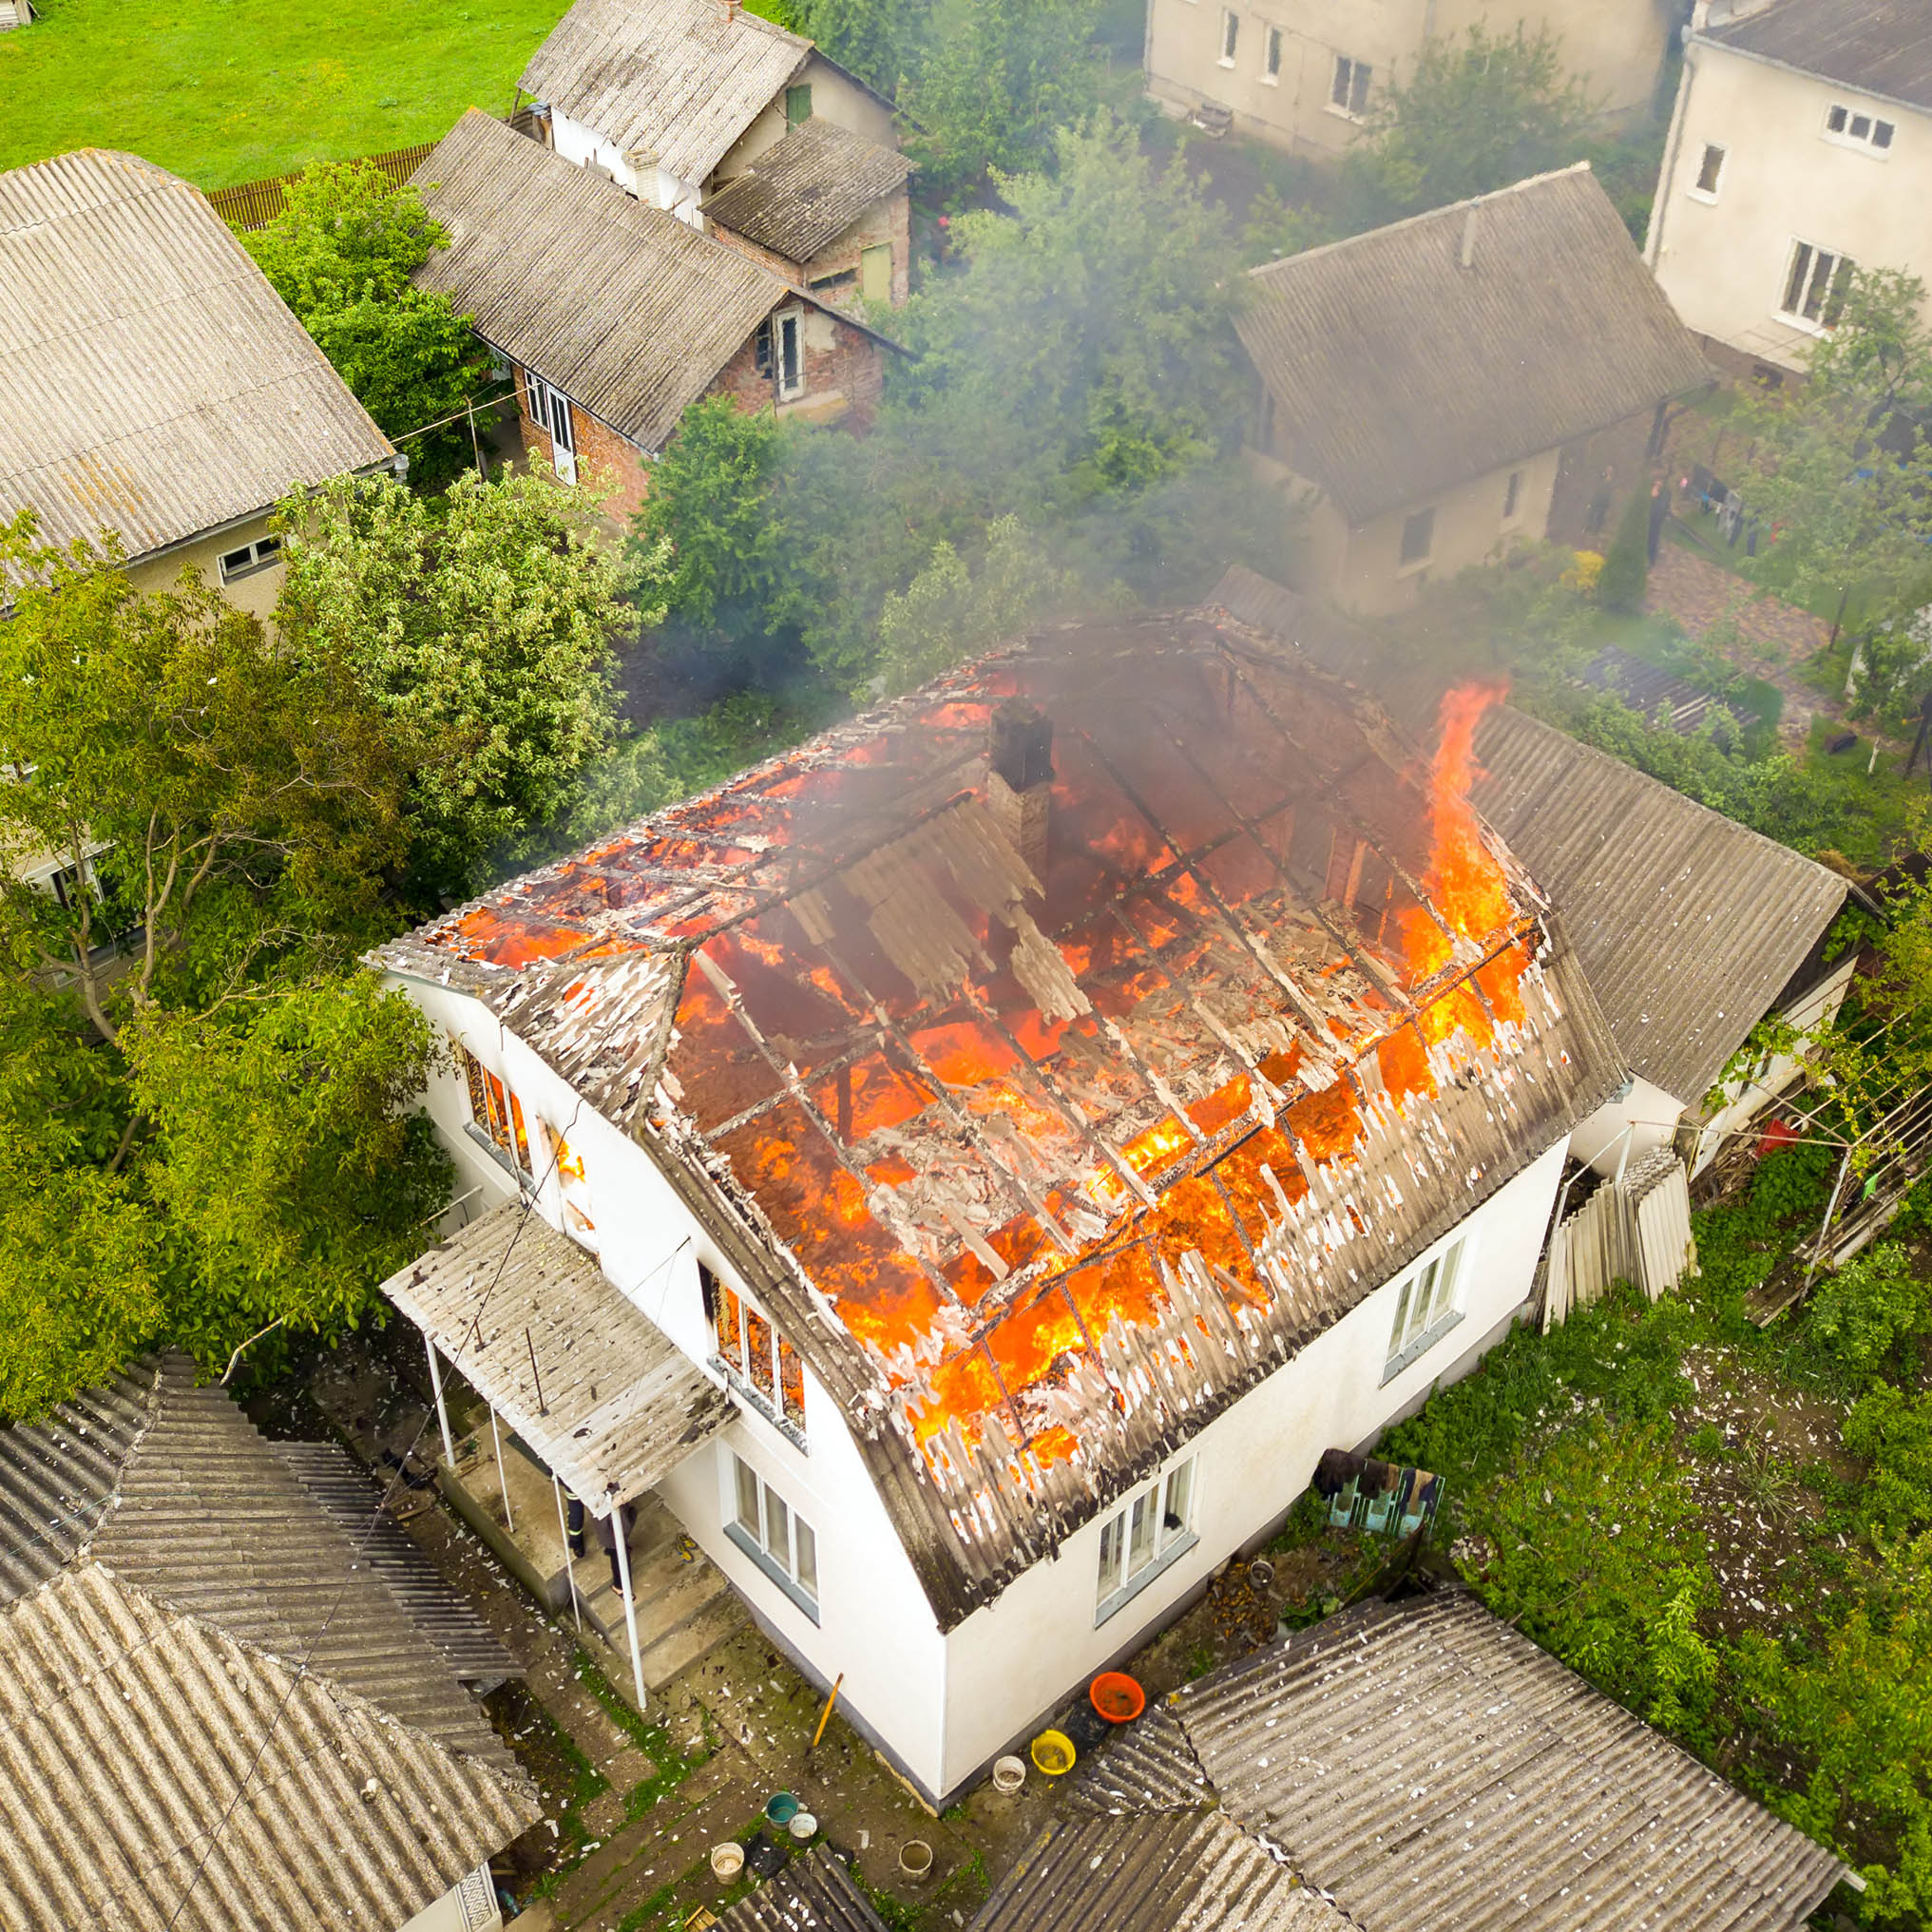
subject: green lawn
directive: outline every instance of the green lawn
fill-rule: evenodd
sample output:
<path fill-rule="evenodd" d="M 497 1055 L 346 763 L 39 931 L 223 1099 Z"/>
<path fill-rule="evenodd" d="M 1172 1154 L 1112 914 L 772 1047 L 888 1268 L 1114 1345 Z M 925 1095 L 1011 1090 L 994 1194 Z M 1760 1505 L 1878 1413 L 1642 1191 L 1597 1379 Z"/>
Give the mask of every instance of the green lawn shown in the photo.
<path fill-rule="evenodd" d="M 208 188 L 267 177 L 320 160 L 346 159 L 440 138 L 470 104 L 504 114 L 522 67 L 567 5 L 567 0 L 288 0 L 278 5 L 245 4 L 242 0 L 36 0 L 38 17 L 30 28 L 0 36 L 0 169 L 89 144 L 131 150 Z"/>

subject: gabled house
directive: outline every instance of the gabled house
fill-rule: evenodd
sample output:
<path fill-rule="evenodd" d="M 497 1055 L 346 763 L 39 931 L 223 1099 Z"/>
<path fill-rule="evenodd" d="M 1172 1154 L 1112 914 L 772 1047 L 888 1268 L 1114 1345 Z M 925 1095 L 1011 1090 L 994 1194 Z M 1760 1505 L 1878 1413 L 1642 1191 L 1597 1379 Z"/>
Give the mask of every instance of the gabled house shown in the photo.
<path fill-rule="evenodd" d="M 1896 269 L 1932 279 L 1932 243 L 1922 211 L 1932 188 L 1932 16 L 1922 5 L 1859 0 L 1699 0 L 1686 41 L 1683 70 L 1644 256 L 1687 324 L 1739 373 L 1802 371 L 1811 344 L 1831 326 L 1852 268 Z"/>
<path fill-rule="evenodd" d="M 197 1388 L 192 1365 L 177 1357 L 140 1365 L 33 1425 L 0 1431 L 0 1675 L 9 1687 L 0 1724 L 9 1773 L 0 1783 L 0 1920 L 13 1932 L 466 1932 L 503 1923 L 488 1862 L 543 1815 L 537 1794 L 472 1695 L 521 1670 L 379 1505 L 379 1495 L 336 1445 L 268 1442 L 220 1387 Z"/>
<path fill-rule="evenodd" d="M 1524 1306 L 1571 1132 L 1617 1088 L 1623 1072 L 1572 949 L 1540 892 L 1378 711 L 1243 626 L 1175 618 L 1062 629 L 977 662 L 387 945 L 373 957 L 452 1044 L 426 1097 L 471 1220 L 386 1286 L 396 1305 L 597 1517 L 650 1486 L 808 1674 L 930 1800 L 957 1789 L 1100 1666 L 1133 1650 L 1293 1504 L 1326 1448 L 1359 1444 L 1480 1357 Z M 577 1253 L 569 1266 L 516 1245 L 522 1229 Z"/>
<path fill-rule="evenodd" d="M 531 59 L 519 84 L 544 137 L 565 160 L 601 173 L 631 194 L 702 230 L 714 219 L 702 204 L 760 162 L 789 135 L 814 121 L 888 150 L 896 143 L 892 105 L 829 59 L 809 40 L 727 0 L 577 0 Z M 903 288 L 910 241 L 904 216 L 904 182 L 876 174 L 879 230 L 868 246 L 892 245 L 889 280 Z M 812 164 L 830 182 L 835 163 L 822 156 Z"/>
<path fill-rule="evenodd" d="M 478 335 L 513 370 L 525 448 L 541 450 L 565 485 L 588 473 L 612 492 L 610 513 L 621 517 L 640 506 L 648 488 L 643 465 L 670 437 L 686 407 L 707 394 L 730 393 L 744 407 L 865 425 L 876 405 L 889 345 L 878 333 L 736 251 L 630 196 L 473 108 L 426 159 L 414 179 L 450 239 L 417 272 L 417 284 L 447 295 Z"/>
<path fill-rule="evenodd" d="M 1797 1932 L 1841 1883 L 1862 1890 L 1862 1881 L 1836 1858 L 1589 1685 L 1459 1587 L 1395 1603 L 1374 1597 L 1184 1686 L 1090 1760 L 1059 1820 L 1045 1827 L 971 1922 L 970 1932 L 1047 1932 L 1086 1922 L 1117 1932 L 1239 1925 L 1260 1932 L 1415 1932 L 1416 1927 L 1506 1925 L 1519 1932 L 1643 1926 L 1651 1932 Z M 1105 1886 L 1117 1903 L 1106 1918 L 1078 1918 L 1081 1903 Z"/>
<path fill-rule="evenodd" d="M 32 508 L 43 543 L 118 537 L 137 588 L 164 588 L 190 564 L 244 607 L 265 617 L 280 591 L 279 541 L 266 527 L 275 503 L 289 492 L 337 476 L 406 465 L 203 197 L 189 183 L 130 154 L 88 148 L 0 175 L 0 520 Z"/>
<path fill-rule="evenodd" d="M 1557 907 L 1630 1077 L 1625 1087 L 1572 1137 L 1574 1156 L 1610 1170 L 1627 1166 L 1656 1148 L 1674 1147 L 1693 1176 L 1799 1079 L 1800 1067 L 1788 1054 L 1768 1054 L 1743 1069 L 1731 1064 L 1762 1019 L 1776 1018 L 1801 1035 L 1837 1013 L 1856 966 L 1857 946 L 1829 947 L 1827 939 L 1851 889 L 1843 876 L 1510 705 L 1488 707 L 1476 728 L 1472 802 Z M 1355 626 L 1237 565 L 1211 592 L 1207 609 L 1226 612 L 1342 678 L 1368 681 L 1375 647 Z M 1425 684 L 1397 708 L 1421 736 L 1430 733 L 1436 692 Z"/>
<path fill-rule="evenodd" d="M 1544 538 L 1560 492 L 1588 488 L 1610 461 L 1636 468 L 1663 404 L 1714 378 L 1639 258 L 1613 205 L 1585 163 L 1252 270 L 1252 294 L 1235 323 L 1258 379 L 1249 443 L 1253 463 L 1298 509 L 1296 587 L 1365 615 L 1406 608 L 1426 582 L 1499 558 L 1513 542 Z"/>
<path fill-rule="evenodd" d="M 1325 0 L 1149 0 L 1143 59 L 1149 94 L 1172 113 L 1193 115 L 1213 131 L 1233 127 L 1268 143 L 1317 159 L 1336 159 L 1357 141 L 1391 88 L 1408 82 L 1421 54 L 1431 40 L 1461 40 L 1473 26 L 1505 38 L 1521 24 L 1531 33 L 1548 28 L 1558 36 L 1564 70 L 1583 81 L 1599 111 L 1611 119 L 1627 118 L 1649 107 L 1672 36 L 1687 9 L 1676 0 L 1597 0 L 1586 7 L 1560 0 L 1384 0 L 1372 7 Z"/>

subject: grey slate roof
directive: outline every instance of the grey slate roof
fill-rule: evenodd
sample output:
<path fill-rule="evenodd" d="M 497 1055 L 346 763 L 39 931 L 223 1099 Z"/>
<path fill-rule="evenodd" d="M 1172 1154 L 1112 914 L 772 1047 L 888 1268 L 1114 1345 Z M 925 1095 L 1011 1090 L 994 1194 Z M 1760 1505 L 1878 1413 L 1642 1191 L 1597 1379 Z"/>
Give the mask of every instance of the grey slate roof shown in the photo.
<path fill-rule="evenodd" d="M 428 207 L 450 230 L 450 246 L 436 251 L 415 277 L 418 285 L 449 296 L 481 337 L 645 450 L 655 450 L 765 317 L 790 295 L 789 285 L 752 260 L 472 108 L 415 172 Z"/>
<path fill-rule="evenodd" d="M 1711 25 L 1696 38 L 1745 55 L 1836 82 L 1864 93 L 1924 110 L 1932 110 L 1932 8 L 1923 0 L 1774 0 L 1772 5 L 1749 17 Z"/>
<path fill-rule="evenodd" d="M 601 1514 L 652 1487 L 728 1416 L 727 1397 L 603 1272 L 595 1258 L 515 1199 L 486 1214 L 383 1284 L 384 1291 L 434 1343 L 575 1494 Z"/>
<path fill-rule="evenodd" d="M 88 148 L 0 175 L 0 518 L 32 506 L 42 539 L 62 544 L 112 529 L 131 558 L 165 547 L 262 509 L 295 488 L 388 461 L 392 448 L 197 189 L 133 155 Z"/>
<path fill-rule="evenodd" d="M 1626 1062 L 1632 1070 L 1680 1100 L 1696 1104 L 1844 906 L 1846 882 L 1825 867 L 1697 803 L 1650 776 L 1509 706 L 1496 706 L 1479 727 L 1475 750 L 1484 772 L 1471 794 L 1475 802 L 1555 902 Z"/>
<path fill-rule="evenodd" d="M 1180 1690 L 1168 1702 L 1231 1819 L 1280 1850 L 1302 1879 L 1327 1892 L 1363 1932 L 1406 1932 L 1425 1923 L 1469 1932 L 1795 1932 L 1846 1873 L 1836 1857 L 1753 1802 L 1457 1589 L 1397 1606 L 1372 1599 Z"/>
<path fill-rule="evenodd" d="M 794 129 L 703 203 L 700 212 L 708 219 L 794 263 L 806 264 L 880 201 L 903 188 L 913 167 L 906 156 L 815 117 Z"/>
<path fill-rule="evenodd" d="M 659 165 L 682 180 L 699 184 L 810 56 L 813 43 L 740 8 L 728 8 L 718 0 L 577 0 L 530 60 L 519 83 L 524 90 L 596 132 L 638 163 Z"/>
<path fill-rule="evenodd" d="M 844 1863 L 819 1843 L 725 1912 L 717 1922 L 718 1932 L 888 1932 L 881 1918 L 853 1883 Z"/>
<path fill-rule="evenodd" d="M 541 1810 L 527 1780 L 429 1737 L 340 1685 L 163 1600 L 101 1564 L 85 1562 L 0 1612 L 0 1917 L 10 1932 L 393 1932 L 534 1822 Z"/>
<path fill-rule="evenodd" d="M 1712 379 L 1712 373 L 1639 256 L 1614 206 L 1585 163 L 1252 270 L 1252 298 L 1236 319 L 1237 332 L 1275 401 L 1277 434 L 1291 450 L 1291 468 L 1320 485 L 1356 525 L 1428 499 L 1461 482 L 1607 427 Z M 1473 222 L 1473 267 L 1459 265 Z"/>

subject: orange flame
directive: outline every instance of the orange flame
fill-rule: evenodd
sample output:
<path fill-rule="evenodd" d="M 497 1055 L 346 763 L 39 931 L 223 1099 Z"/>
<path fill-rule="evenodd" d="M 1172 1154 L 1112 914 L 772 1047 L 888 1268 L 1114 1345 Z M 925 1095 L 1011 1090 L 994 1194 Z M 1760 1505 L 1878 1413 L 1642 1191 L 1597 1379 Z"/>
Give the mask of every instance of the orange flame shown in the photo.
<path fill-rule="evenodd" d="M 1507 924 L 1512 914 L 1502 870 L 1483 842 L 1468 794 L 1479 770 L 1474 756 L 1474 736 L 1484 711 L 1506 696 L 1506 684 L 1468 683 L 1452 688 L 1441 700 L 1439 743 L 1428 776 L 1432 849 L 1423 882 L 1433 908 L 1455 932 L 1479 942 Z M 1424 979 L 1450 961 L 1452 945 L 1425 909 L 1417 908 L 1404 917 L 1406 947 L 1415 977 Z"/>

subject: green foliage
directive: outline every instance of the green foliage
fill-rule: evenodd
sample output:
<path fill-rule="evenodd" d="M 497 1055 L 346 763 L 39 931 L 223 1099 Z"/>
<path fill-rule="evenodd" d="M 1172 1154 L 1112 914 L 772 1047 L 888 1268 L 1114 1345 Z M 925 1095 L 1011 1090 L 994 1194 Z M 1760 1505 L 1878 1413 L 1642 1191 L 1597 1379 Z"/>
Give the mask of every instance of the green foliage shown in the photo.
<path fill-rule="evenodd" d="M 1370 105 L 1368 141 L 1350 151 L 1344 164 L 1345 182 L 1368 226 L 1485 193 L 1572 161 L 1595 106 L 1582 86 L 1565 70 L 1560 38 L 1545 27 L 1531 35 L 1521 22 L 1507 35 L 1492 35 L 1479 23 L 1462 39 L 1444 37 L 1425 42 L 1406 80 L 1389 87 Z"/>
<path fill-rule="evenodd" d="M 1244 264 L 1254 265 L 1279 260 L 1338 239 L 1333 223 L 1319 210 L 1288 202 L 1272 184 L 1265 183 L 1253 200 L 1240 237 L 1240 253 Z"/>
<path fill-rule="evenodd" d="M 242 243 L 382 430 L 394 440 L 449 416 L 487 387 L 488 357 L 445 296 L 419 290 L 410 277 L 447 239 L 412 184 L 397 184 L 371 163 L 312 168 L 288 186 L 285 209 L 264 227 L 242 235 Z M 469 427 L 457 422 L 411 438 L 406 450 L 418 488 L 440 488 L 474 459 Z"/>
<path fill-rule="evenodd" d="M 1862 1516 L 1874 1535 L 1894 1537 L 1913 1533 L 1932 1521 L 1932 1396 L 1923 1391 L 1912 1396 L 1881 1378 L 1853 1406 L 1843 1427 L 1845 1448 L 1870 1463 L 1870 1474 L 1862 1501 Z"/>
<path fill-rule="evenodd" d="M 1643 609 L 1648 575 L 1648 538 L 1651 499 L 1640 489 L 1633 492 L 1621 515 L 1597 584 L 1597 600 L 1605 610 L 1629 614 L 1639 613 Z"/>
<path fill-rule="evenodd" d="M 339 478 L 282 506 L 279 519 L 292 537 L 277 625 L 286 655 L 296 665 L 344 663 L 377 710 L 388 740 L 408 762 L 411 861 L 423 884 L 456 895 L 481 883 L 489 865 L 526 851 L 531 833 L 571 804 L 580 772 L 609 745 L 613 703 L 606 677 L 614 639 L 634 621 L 616 564 L 574 521 L 569 499 L 535 475 L 514 474 L 488 484 L 469 471 L 435 505 L 412 495 L 390 478 Z"/>
<path fill-rule="evenodd" d="M 1870 1387 L 1904 1339 L 1932 1330 L 1932 1287 L 1915 1276 L 1909 1255 L 1902 1246 L 1886 1241 L 1868 1247 L 1834 1273 L 1822 1277 L 1809 1297 L 1807 1329 L 1823 1364 L 1842 1385 L 1854 1390 Z"/>

